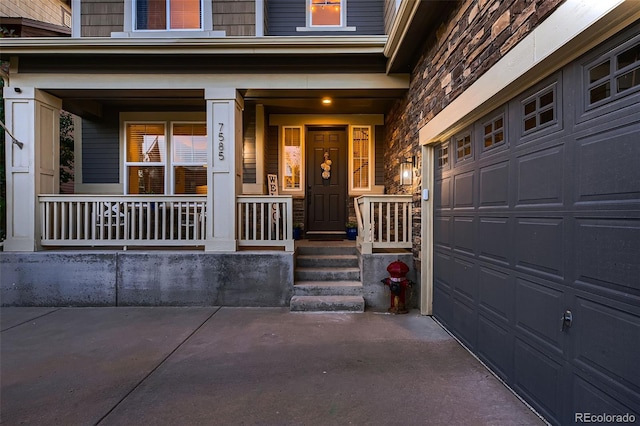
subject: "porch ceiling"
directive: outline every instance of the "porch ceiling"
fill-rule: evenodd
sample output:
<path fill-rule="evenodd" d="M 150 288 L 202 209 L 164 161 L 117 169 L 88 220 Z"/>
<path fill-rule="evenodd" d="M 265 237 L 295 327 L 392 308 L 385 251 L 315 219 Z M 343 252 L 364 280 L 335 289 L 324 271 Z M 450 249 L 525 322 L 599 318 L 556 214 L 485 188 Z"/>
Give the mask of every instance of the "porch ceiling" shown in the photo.
<path fill-rule="evenodd" d="M 268 113 L 287 114 L 385 114 L 394 102 L 404 94 L 405 89 L 389 89 L 369 90 L 355 89 L 343 90 L 339 89 L 295 90 L 244 89 L 240 91 L 246 102 L 264 105 Z M 177 89 L 155 90 L 143 89 L 119 90 L 51 89 L 46 91 L 62 100 L 64 109 L 80 116 L 101 116 L 104 110 L 133 111 L 203 111 L 207 108 L 203 89 Z M 325 97 L 330 97 L 334 102 L 329 106 L 322 105 L 321 99 Z"/>

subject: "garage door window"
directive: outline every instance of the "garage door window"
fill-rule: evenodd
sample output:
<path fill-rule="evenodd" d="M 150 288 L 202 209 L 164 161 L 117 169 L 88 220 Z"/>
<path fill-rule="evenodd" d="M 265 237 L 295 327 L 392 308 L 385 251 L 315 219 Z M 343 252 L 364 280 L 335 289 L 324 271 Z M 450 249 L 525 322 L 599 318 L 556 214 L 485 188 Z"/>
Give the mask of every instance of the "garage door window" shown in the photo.
<path fill-rule="evenodd" d="M 522 104 L 523 114 L 523 126 L 524 134 L 528 134 L 556 123 L 556 86 L 553 85 L 524 100 Z"/>
<path fill-rule="evenodd" d="M 468 133 L 463 135 L 457 136 L 455 137 L 456 155 L 456 162 L 467 160 L 473 158 L 472 144 L 471 139 L 471 135 L 472 134 Z"/>
<path fill-rule="evenodd" d="M 504 117 L 505 116 L 501 115 L 495 118 L 488 122 L 484 123 L 483 127 L 484 131 L 484 141 L 483 146 L 485 151 L 498 146 L 503 145 L 505 141 L 504 132 Z"/>
<path fill-rule="evenodd" d="M 449 143 L 443 143 L 438 149 L 438 154 L 437 159 L 438 157 L 438 167 L 440 168 L 444 168 L 448 167 L 449 163 Z"/>
<path fill-rule="evenodd" d="M 637 41 L 634 43 L 628 43 L 602 57 L 586 66 L 586 73 L 588 85 L 587 89 L 588 93 L 589 106 L 597 106 L 607 102 L 636 91 L 631 89 L 636 89 L 640 88 L 640 45 Z"/>

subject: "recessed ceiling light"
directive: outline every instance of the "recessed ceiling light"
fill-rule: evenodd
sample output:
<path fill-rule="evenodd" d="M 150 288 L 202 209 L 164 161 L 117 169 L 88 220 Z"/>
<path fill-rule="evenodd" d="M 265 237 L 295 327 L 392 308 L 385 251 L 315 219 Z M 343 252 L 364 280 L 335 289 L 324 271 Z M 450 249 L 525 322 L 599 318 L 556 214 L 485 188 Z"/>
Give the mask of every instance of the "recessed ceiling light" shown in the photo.
<path fill-rule="evenodd" d="M 325 105 L 331 105 L 332 103 L 332 99 L 327 97 L 322 99 L 322 104 Z"/>

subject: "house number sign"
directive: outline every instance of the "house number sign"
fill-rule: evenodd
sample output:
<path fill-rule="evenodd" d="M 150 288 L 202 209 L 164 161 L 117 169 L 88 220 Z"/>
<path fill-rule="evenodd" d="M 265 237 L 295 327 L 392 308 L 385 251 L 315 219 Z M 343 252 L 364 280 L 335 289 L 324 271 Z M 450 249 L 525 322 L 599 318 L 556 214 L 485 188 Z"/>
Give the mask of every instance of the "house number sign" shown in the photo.
<path fill-rule="evenodd" d="M 224 130 L 224 123 L 220 122 L 217 124 L 219 125 L 218 140 L 218 159 L 222 161 L 225 159 L 224 152 L 224 143 L 225 139 L 224 134 L 223 128 Z"/>
<path fill-rule="evenodd" d="M 213 112 L 212 121 L 213 135 L 210 147 L 213 165 L 212 173 L 228 173 L 232 164 L 228 161 L 229 156 L 233 154 L 232 144 L 233 146 L 233 134 L 229 135 L 229 129 L 233 130 L 233 126 L 230 127 L 230 104 L 225 102 L 214 102 L 212 106 Z M 227 150 L 231 147 L 231 151 Z M 231 163 L 233 163 L 232 158 Z"/>

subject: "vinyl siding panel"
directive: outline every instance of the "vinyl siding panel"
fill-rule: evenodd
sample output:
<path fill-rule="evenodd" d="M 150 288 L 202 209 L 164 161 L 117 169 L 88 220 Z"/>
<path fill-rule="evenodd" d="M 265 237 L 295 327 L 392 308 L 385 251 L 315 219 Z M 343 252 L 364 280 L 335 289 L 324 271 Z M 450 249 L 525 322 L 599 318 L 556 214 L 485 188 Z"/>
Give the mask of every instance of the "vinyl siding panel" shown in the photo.
<path fill-rule="evenodd" d="M 347 0 L 347 26 L 356 27 L 356 31 L 345 32 L 341 31 L 296 31 L 296 27 L 304 27 L 306 23 L 306 0 L 269 0 L 267 15 L 268 22 L 267 35 L 278 36 L 307 36 L 330 35 L 384 35 L 384 0 Z"/>
<path fill-rule="evenodd" d="M 243 132 L 244 136 L 243 143 L 243 183 L 252 184 L 256 183 L 256 160 L 257 156 L 256 147 L 256 110 L 255 105 L 246 105 L 243 118 Z"/>
<path fill-rule="evenodd" d="M 118 183 L 120 174 L 119 170 L 120 166 L 119 143 L 119 126 L 118 115 L 114 113 L 110 113 L 100 120 L 83 119 L 82 130 L 82 163 L 83 183 Z"/>

